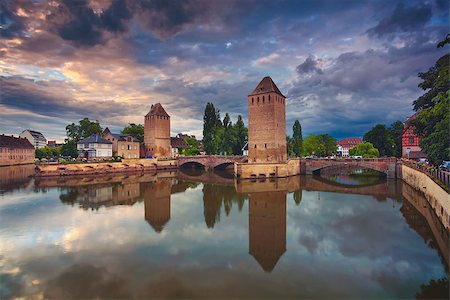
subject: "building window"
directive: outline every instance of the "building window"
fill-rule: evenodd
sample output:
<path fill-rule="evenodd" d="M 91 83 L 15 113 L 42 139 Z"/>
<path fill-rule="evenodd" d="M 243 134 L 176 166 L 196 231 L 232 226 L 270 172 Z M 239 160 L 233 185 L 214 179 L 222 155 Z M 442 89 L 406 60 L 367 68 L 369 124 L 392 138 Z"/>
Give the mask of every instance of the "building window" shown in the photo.
<path fill-rule="evenodd" d="M 268 95 L 268 101 L 270 104 L 270 95 Z"/>
<path fill-rule="evenodd" d="M 259 95 L 257 98 L 257 103 L 259 103 L 260 99 L 259 100 Z"/>
<path fill-rule="evenodd" d="M 256 143 L 254 146 L 255 150 L 257 147 Z"/>
<path fill-rule="evenodd" d="M 263 96 L 262 99 L 263 105 L 265 102 L 265 96 Z"/>
<path fill-rule="evenodd" d="M 254 98 L 252 96 L 252 105 L 254 102 Z"/>
<path fill-rule="evenodd" d="M 409 143 L 412 144 L 414 143 L 414 137 L 409 137 Z"/>
<path fill-rule="evenodd" d="M 267 144 L 266 143 L 264 144 L 265 148 L 267 148 Z"/>

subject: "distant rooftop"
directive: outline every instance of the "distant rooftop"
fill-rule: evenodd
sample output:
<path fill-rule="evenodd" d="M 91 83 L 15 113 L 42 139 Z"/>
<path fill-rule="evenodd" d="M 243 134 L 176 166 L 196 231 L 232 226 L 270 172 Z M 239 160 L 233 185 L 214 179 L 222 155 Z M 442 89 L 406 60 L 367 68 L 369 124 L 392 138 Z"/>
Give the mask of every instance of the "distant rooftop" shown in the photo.
<path fill-rule="evenodd" d="M 351 148 L 355 146 L 363 143 L 363 140 L 360 138 L 344 138 L 337 142 L 337 144 L 345 148 Z"/>
<path fill-rule="evenodd" d="M 105 139 L 99 134 L 94 134 L 86 138 L 79 141 L 78 140 L 78 144 L 93 143 L 110 144 L 112 144 L 112 142 Z"/>
<path fill-rule="evenodd" d="M 27 129 L 23 131 L 27 131 L 36 139 L 45 141 L 46 140 L 42 133 L 30 129 Z"/>
<path fill-rule="evenodd" d="M 271 92 L 274 92 L 282 96 L 283 97 L 285 97 L 278 88 L 270 76 L 265 76 L 249 96 L 254 95 Z"/>
<path fill-rule="evenodd" d="M 19 149 L 34 149 L 34 146 L 25 138 L 24 138 L 9 136 L 3 134 L 1 135 L 0 136 L 0 147 L 6 148 Z"/>

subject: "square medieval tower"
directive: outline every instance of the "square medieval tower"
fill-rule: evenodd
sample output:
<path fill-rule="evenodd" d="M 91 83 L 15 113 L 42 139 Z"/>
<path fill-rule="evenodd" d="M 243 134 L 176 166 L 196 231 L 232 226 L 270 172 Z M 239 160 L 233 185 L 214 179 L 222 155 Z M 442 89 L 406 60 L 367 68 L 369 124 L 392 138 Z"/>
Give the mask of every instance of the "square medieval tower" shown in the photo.
<path fill-rule="evenodd" d="M 144 131 L 144 137 L 145 153 L 150 156 L 157 157 L 170 157 L 171 153 L 170 134 L 170 117 L 159 102 L 156 104 L 151 106 L 149 113 L 145 116 Z"/>
<path fill-rule="evenodd" d="M 285 102 L 286 97 L 282 94 L 271 78 L 266 76 L 262 80 L 248 97 L 248 151 L 249 162 L 278 162 L 287 160 L 286 141 L 286 125 Z"/>

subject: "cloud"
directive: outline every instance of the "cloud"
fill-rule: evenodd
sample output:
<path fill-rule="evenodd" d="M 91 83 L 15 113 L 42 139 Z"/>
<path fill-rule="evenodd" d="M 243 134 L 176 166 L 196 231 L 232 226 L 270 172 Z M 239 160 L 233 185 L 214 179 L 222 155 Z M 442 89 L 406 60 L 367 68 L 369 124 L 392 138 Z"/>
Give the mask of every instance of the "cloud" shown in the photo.
<path fill-rule="evenodd" d="M 406 7 L 403 3 L 398 3 L 391 15 L 385 17 L 374 27 L 367 30 L 367 33 L 380 37 L 396 32 L 400 32 L 415 31 L 423 28 L 427 22 L 431 19 L 432 15 L 431 6 L 428 4 L 422 4 L 415 6 Z"/>
<path fill-rule="evenodd" d="M 410 103 L 422 92 L 417 88 L 417 73 L 428 69 L 443 52 L 434 46 L 446 35 L 448 24 L 444 2 L 409 2 L 405 5 L 389 1 L 370 3 L 359 1 L 332 2 L 264 1 L 132 1 L 128 0 L 50 1 L 2 1 L 0 52 L 0 74 L 9 82 L 8 93 L 16 86 L 14 93 L 1 101 L 5 108 L 55 116 L 64 114 L 75 122 L 81 113 L 107 120 L 109 126 L 120 128 L 128 122 L 142 123 L 142 115 L 152 103 L 161 102 L 172 116 L 174 130 L 200 133 L 204 105 L 211 100 L 223 113 L 228 112 L 234 117 L 247 114 L 246 96 L 264 76 L 270 75 L 287 96 L 288 134 L 295 118 L 302 122 L 304 134 L 328 132 L 340 137 L 347 135 L 360 135 L 376 123 L 404 119 L 412 112 Z M 20 84 L 29 100 L 19 105 L 18 79 L 23 78 Z M 0 125 L 0 131 L 15 132 L 18 126 Z M 65 134 L 57 119 L 53 133 L 60 127 L 58 137 Z M 54 103 L 44 109 L 31 103 Z M 380 108 L 389 104 L 390 109 L 387 113 Z M 33 125 L 42 118 L 34 118 Z"/>
<path fill-rule="evenodd" d="M 304 62 L 296 67 L 296 71 L 300 74 L 318 73 L 321 74 L 322 72 L 322 70 L 321 69 L 317 67 L 317 62 L 314 58 L 314 57 L 310 55 L 307 58 Z"/>

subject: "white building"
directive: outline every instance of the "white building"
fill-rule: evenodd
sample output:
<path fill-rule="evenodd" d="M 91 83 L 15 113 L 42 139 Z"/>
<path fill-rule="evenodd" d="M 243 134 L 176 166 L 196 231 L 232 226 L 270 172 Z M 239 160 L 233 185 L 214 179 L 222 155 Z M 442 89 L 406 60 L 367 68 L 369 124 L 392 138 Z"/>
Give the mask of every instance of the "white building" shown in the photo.
<path fill-rule="evenodd" d="M 42 133 L 33 130 L 27 129 L 23 131 L 22 132 L 19 136 L 22 138 L 26 138 L 35 148 L 35 149 L 42 148 L 46 147 L 47 143 L 47 141 L 45 137 L 44 137 Z"/>
<path fill-rule="evenodd" d="M 103 138 L 98 134 L 94 134 L 87 138 L 80 140 L 77 144 L 77 149 L 80 157 L 89 159 L 96 158 L 108 158 L 112 157 L 112 147 L 113 143 Z"/>

